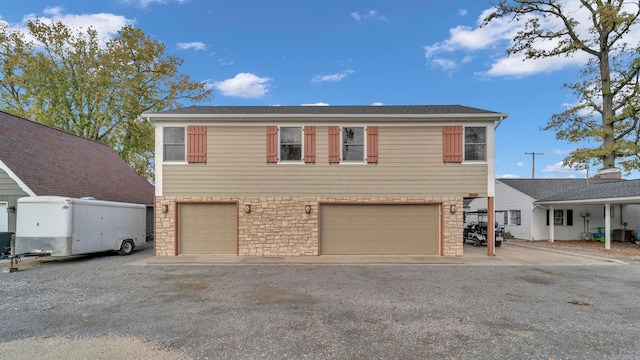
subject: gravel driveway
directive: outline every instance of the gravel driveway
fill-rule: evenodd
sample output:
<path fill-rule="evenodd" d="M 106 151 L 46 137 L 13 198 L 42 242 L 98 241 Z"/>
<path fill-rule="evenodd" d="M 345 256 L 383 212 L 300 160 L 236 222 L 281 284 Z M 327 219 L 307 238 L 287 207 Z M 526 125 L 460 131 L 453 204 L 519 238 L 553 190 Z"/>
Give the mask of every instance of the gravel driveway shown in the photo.
<path fill-rule="evenodd" d="M 0 275 L 0 313 L 4 315 L 0 332 L 0 358 L 15 359 L 306 359 L 486 359 L 509 358 L 547 359 L 637 359 L 640 352 L 639 265 L 561 266 L 525 266 L 339 265 L 221 265 L 199 266 L 132 266 L 127 264 L 152 255 L 150 247 L 125 257 L 109 254 L 21 265 L 18 272 Z"/>

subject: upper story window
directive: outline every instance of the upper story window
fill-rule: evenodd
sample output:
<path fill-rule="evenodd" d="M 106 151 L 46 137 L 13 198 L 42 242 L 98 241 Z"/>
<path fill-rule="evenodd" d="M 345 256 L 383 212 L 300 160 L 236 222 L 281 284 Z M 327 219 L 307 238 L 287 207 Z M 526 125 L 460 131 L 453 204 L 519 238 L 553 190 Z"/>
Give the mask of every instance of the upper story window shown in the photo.
<path fill-rule="evenodd" d="M 315 138 L 316 134 L 316 130 L 315 126 L 294 127 L 280 127 L 274 125 L 266 127 L 266 159 L 267 163 L 291 162 L 296 163 L 315 163 L 316 159 L 316 142 Z"/>
<path fill-rule="evenodd" d="M 164 161 L 185 161 L 185 127 L 164 127 L 163 130 L 164 158 Z"/>
<path fill-rule="evenodd" d="M 343 127 L 341 139 L 342 141 L 342 161 L 357 161 L 361 162 L 365 161 L 365 134 L 364 127 Z"/>
<path fill-rule="evenodd" d="M 465 127 L 461 125 L 442 126 L 443 134 L 443 163 L 461 163 L 464 161 L 487 161 L 487 127 Z"/>
<path fill-rule="evenodd" d="M 486 127 L 465 127 L 464 142 L 464 157 L 465 161 L 487 161 L 487 152 Z"/>
<path fill-rule="evenodd" d="M 302 161 L 303 138 L 302 134 L 303 132 L 301 127 L 280 127 L 279 131 L 280 137 L 280 145 L 279 149 L 280 153 L 279 157 L 280 161 Z"/>

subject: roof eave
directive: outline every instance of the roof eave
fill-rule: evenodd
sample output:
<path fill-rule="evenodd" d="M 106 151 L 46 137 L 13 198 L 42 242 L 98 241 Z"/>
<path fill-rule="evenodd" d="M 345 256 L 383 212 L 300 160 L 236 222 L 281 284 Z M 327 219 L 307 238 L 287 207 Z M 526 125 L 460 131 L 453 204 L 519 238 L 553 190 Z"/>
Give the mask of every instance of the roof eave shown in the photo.
<path fill-rule="evenodd" d="M 280 114 L 176 114 L 146 113 L 141 116 L 147 119 L 151 122 L 164 121 L 178 121 L 182 122 L 212 120 L 249 119 L 253 122 L 264 120 L 265 121 L 271 121 L 275 118 L 280 119 L 298 119 L 305 118 L 317 120 L 323 119 L 335 119 L 336 117 L 354 119 L 373 119 L 382 121 L 391 118 L 414 122 L 435 121 L 446 119 L 459 119 L 464 118 L 465 121 L 496 121 L 500 122 L 507 118 L 508 114 L 499 113 L 473 114 L 464 113 L 442 114 L 342 114 L 338 113 L 332 114 L 310 114 L 302 113 Z"/>
<path fill-rule="evenodd" d="M 640 204 L 640 196 L 634 196 L 632 197 L 606 198 L 598 198 L 585 199 L 573 200 L 552 200 L 544 201 L 546 200 L 538 201 L 534 201 L 534 204 L 541 205 L 551 205 L 574 204 L 595 204 L 616 203 L 623 204 L 621 203 L 634 204 Z"/>

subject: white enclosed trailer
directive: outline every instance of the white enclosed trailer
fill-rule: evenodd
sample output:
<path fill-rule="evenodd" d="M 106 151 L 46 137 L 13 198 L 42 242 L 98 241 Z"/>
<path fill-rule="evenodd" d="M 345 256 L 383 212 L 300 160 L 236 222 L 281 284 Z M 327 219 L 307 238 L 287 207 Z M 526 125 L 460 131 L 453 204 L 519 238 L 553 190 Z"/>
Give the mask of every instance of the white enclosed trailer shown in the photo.
<path fill-rule="evenodd" d="M 54 196 L 21 197 L 17 203 L 17 216 L 15 240 L 15 254 L 66 256 L 115 250 L 124 255 L 131 254 L 136 246 L 143 245 L 146 241 L 146 209 L 145 205 Z"/>

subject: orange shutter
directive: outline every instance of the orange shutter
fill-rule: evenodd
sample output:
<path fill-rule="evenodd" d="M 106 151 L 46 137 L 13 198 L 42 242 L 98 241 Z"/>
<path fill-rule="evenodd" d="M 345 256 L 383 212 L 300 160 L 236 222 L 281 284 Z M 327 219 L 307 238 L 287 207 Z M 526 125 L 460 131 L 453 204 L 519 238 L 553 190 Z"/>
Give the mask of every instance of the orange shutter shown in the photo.
<path fill-rule="evenodd" d="M 328 141 L 329 163 L 340 163 L 340 126 L 330 126 L 328 129 L 328 135 L 329 133 Z"/>
<path fill-rule="evenodd" d="M 206 163 L 207 143 L 207 126 L 187 126 L 187 163 Z"/>
<path fill-rule="evenodd" d="M 316 145 L 315 138 L 316 130 L 315 126 L 305 126 L 303 132 L 304 130 L 304 163 L 315 163 L 316 155 Z"/>
<path fill-rule="evenodd" d="M 278 126 L 267 126 L 267 142 L 266 140 L 267 148 L 267 163 L 276 163 L 278 159 L 277 160 L 278 150 Z"/>
<path fill-rule="evenodd" d="M 446 163 L 450 162 L 453 163 L 461 163 L 463 160 L 463 126 L 443 126 L 443 161 Z"/>
<path fill-rule="evenodd" d="M 367 126 L 367 163 L 378 163 L 378 126 Z"/>

